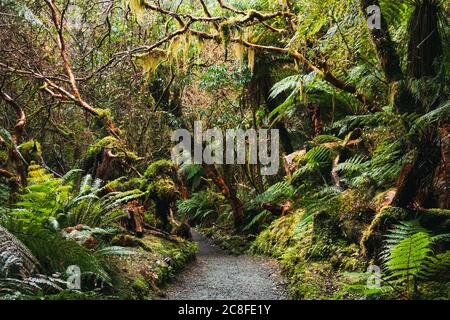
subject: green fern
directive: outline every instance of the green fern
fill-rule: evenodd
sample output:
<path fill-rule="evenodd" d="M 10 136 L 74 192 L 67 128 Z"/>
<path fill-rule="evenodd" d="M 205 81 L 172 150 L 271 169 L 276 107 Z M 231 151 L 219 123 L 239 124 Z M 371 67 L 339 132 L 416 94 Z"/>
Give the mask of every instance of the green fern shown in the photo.
<path fill-rule="evenodd" d="M 275 184 L 269 187 L 266 191 L 261 194 L 257 195 L 247 206 L 248 210 L 256 209 L 260 209 L 262 204 L 279 204 L 284 201 L 292 199 L 295 193 L 294 187 L 289 183 L 285 181 L 280 182 Z"/>
<path fill-rule="evenodd" d="M 178 207 L 178 211 L 182 216 L 196 219 L 202 222 L 206 220 L 210 217 L 218 214 L 221 212 L 225 212 L 228 210 L 223 207 L 223 197 L 219 194 L 208 190 L 193 194 L 191 198 L 178 202 L 177 207 Z"/>
<path fill-rule="evenodd" d="M 423 269 L 426 260 L 431 253 L 431 239 L 428 233 L 424 232 L 418 232 L 404 239 L 392 248 L 385 264 L 389 272 L 388 280 L 394 279 L 401 282 L 411 282 L 416 280 Z"/>
<path fill-rule="evenodd" d="M 430 128 L 435 127 L 442 121 L 448 120 L 448 117 L 450 113 L 450 99 L 442 104 L 437 108 L 431 111 L 426 114 L 419 117 L 413 121 L 409 134 L 411 136 L 421 135 L 425 132 Z"/>
<path fill-rule="evenodd" d="M 9 221 L 8 225 L 8 229 L 16 235 L 35 256 L 43 270 L 49 274 L 60 273 L 64 273 L 69 266 L 75 265 L 80 267 L 83 279 L 90 285 L 97 286 L 96 282 L 100 285 L 111 285 L 112 281 L 110 276 L 105 270 L 100 256 L 79 245 L 74 241 L 64 239 L 60 234 L 38 225 L 24 225 L 15 221 Z"/>
<path fill-rule="evenodd" d="M 315 147 L 306 153 L 306 163 L 301 166 L 300 168 L 295 171 L 292 177 L 292 181 L 295 182 L 306 174 L 317 173 L 322 176 L 322 171 L 327 168 L 331 166 L 331 160 L 332 150 L 322 145 Z"/>
<path fill-rule="evenodd" d="M 431 279 L 438 274 L 447 270 L 450 264 L 450 250 L 436 255 L 433 248 L 435 243 L 448 239 L 450 235 L 445 235 L 433 236 L 421 226 L 418 220 L 403 222 L 396 226 L 387 233 L 384 249 L 381 256 L 387 275 L 384 279 L 392 285 L 405 288 L 405 294 L 409 299 L 417 294 L 417 284 Z"/>

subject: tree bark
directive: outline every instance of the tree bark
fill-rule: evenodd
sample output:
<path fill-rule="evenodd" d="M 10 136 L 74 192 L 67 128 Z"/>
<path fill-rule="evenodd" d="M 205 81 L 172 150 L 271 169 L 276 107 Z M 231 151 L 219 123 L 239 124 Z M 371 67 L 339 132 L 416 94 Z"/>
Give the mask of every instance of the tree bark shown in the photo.
<path fill-rule="evenodd" d="M 229 202 L 232 208 L 236 230 L 242 228 L 245 216 L 243 204 L 237 196 L 235 191 L 232 186 L 229 185 L 225 178 L 221 177 L 217 171 L 213 166 L 209 165 L 203 164 L 207 177 L 212 180 L 214 184 L 218 187 L 220 191 L 223 195 Z"/>
<path fill-rule="evenodd" d="M 375 28 L 369 31 L 376 50 L 377 55 L 379 59 L 380 65 L 385 75 L 386 79 L 389 83 L 401 80 L 403 79 L 403 74 L 401 69 L 400 58 L 395 49 L 395 45 L 393 42 L 389 32 L 386 20 L 384 18 L 383 14 L 381 14 L 381 28 L 377 29 Z M 381 8 L 378 0 L 361 0 L 361 8 L 365 17 L 369 20 L 369 14 L 366 10 L 371 6 L 376 6 Z"/>

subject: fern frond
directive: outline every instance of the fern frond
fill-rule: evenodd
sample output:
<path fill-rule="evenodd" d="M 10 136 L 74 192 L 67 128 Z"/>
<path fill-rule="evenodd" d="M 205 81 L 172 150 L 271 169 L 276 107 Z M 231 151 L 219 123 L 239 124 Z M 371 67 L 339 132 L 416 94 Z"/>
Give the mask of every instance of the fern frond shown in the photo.
<path fill-rule="evenodd" d="M 31 277 L 37 270 L 39 265 L 38 261 L 27 247 L 18 239 L 12 234 L 4 228 L 0 226 L 0 276 L 3 277 L 19 276 L 23 278 Z"/>
<path fill-rule="evenodd" d="M 427 259 L 432 252 L 431 246 L 432 242 L 429 234 L 425 232 L 419 232 L 402 240 L 391 249 L 389 257 L 386 263 L 386 266 L 390 273 L 387 279 L 395 279 L 399 281 L 410 281 L 419 276 L 424 266 Z"/>

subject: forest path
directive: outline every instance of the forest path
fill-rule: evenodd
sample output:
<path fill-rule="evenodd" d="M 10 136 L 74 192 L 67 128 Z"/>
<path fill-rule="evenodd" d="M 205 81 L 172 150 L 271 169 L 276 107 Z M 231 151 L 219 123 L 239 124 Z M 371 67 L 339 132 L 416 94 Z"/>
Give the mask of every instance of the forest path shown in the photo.
<path fill-rule="evenodd" d="M 193 236 L 199 247 L 196 261 L 191 264 L 181 273 L 177 277 L 167 291 L 167 299 L 174 300 L 283 300 L 288 299 L 285 280 L 280 275 L 279 267 L 276 262 L 270 259 L 245 255 L 241 256 L 233 256 L 211 244 L 209 239 L 193 230 Z"/>

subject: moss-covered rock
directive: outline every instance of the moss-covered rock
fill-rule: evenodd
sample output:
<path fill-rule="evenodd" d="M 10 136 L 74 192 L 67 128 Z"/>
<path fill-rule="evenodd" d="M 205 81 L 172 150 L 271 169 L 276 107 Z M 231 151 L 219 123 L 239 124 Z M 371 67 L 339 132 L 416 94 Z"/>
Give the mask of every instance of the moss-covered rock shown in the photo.
<path fill-rule="evenodd" d="M 360 190 L 355 190 L 349 189 L 344 191 L 339 198 L 339 225 L 344 236 L 351 241 L 358 243 L 360 240 L 366 227 L 370 224 L 375 214 L 374 210 L 371 207 L 371 202 L 366 193 Z"/>
<path fill-rule="evenodd" d="M 406 219 L 410 214 L 408 211 L 401 208 L 389 206 L 380 210 L 376 215 L 372 222 L 363 233 L 360 243 L 362 250 L 363 255 L 368 256 L 376 256 L 380 251 L 382 247 L 382 238 L 385 232 L 392 226 L 397 223 Z"/>
<path fill-rule="evenodd" d="M 146 300 L 150 298 L 150 294 L 151 292 L 150 287 L 146 280 L 142 275 L 138 275 L 134 280 L 132 286 L 131 286 L 133 290 L 136 300 Z"/>
<path fill-rule="evenodd" d="M 115 237 L 114 245 L 121 245 L 129 248 L 136 253 L 130 257 L 114 258 L 114 263 L 121 274 L 126 279 L 120 289 L 122 299 L 152 299 L 157 296 L 162 294 L 161 290 L 174 276 L 179 271 L 195 258 L 197 247 L 194 243 L 180 238 L 173 237 L 170 239 L 153 235 L 145 235 L 141 240 L 134 237 L 126 236 Z"/>

